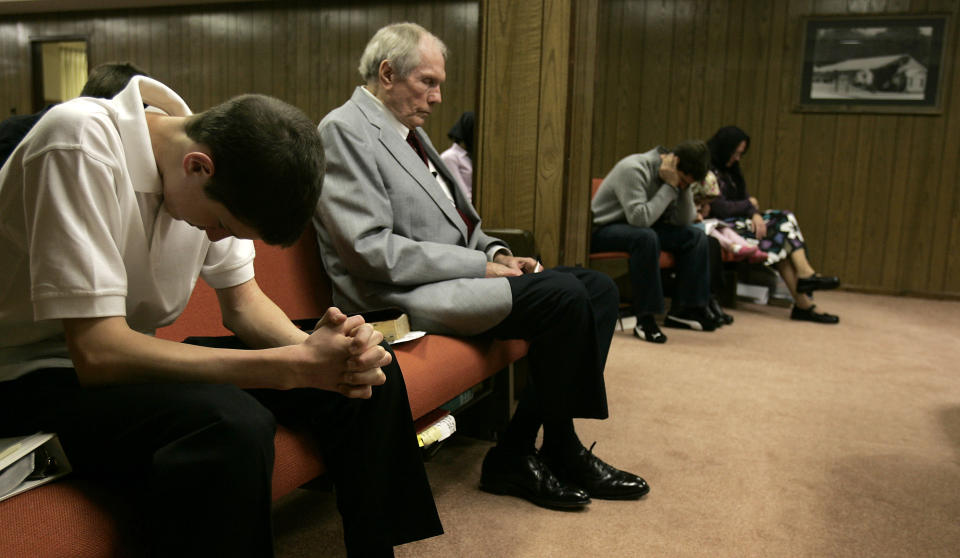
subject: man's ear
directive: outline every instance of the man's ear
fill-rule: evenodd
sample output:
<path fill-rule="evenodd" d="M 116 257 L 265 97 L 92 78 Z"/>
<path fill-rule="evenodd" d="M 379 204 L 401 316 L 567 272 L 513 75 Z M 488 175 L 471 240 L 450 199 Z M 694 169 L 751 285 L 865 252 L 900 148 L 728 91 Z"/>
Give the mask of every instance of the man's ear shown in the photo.
<path fill-rule="evenodd" d="M 194 175 L 201 175 L 205 182 L 210 179 L 214 173 L 214 164 L 211 157 L 205 153 L 201 152 L 190 152 L 185 155 L 183 161 L 184 170 L 187 176 Z"/>
<path fill-rule="evenodd" d="M 381 87 L 388 88 L 393 85 L 396 75 L 396 74 L 389 61 L 390 60 L 383 60 L 380 64 L 378 74 Z"/>

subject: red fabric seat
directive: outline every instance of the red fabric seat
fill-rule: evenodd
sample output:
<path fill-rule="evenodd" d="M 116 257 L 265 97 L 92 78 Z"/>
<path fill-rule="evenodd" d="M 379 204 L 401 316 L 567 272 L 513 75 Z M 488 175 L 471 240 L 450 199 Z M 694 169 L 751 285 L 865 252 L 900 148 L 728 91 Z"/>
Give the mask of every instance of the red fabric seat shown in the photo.
<path fill-rule="evenodd" d="M 127 507 L 138 503 L 125 501 L 121 490 L 111 490 L 69 476 L 0 502 L 0 557 L 63 558 L 98 558 L 139 555 L 128 528 L 123 522 Z M 414 419 L 420 418 L 526 355 L 528 343 L 524 341 L 501 341 L 473 338 L 462 339 L 438 335 L 426 335 L 421 339 L 394 346 L 395 353 L 404 375 Z M 257 242 L 256 278 L 261 288 L 293 319 L 319 318 L 330 304 L 329 285 L 319 260 L 313 230 L 308 228 L 303 237 L 292 248 L 282 249 Z M 322 473 L 325 469 L 317 448 L 310 437 L 280 426 L 275 439 L 276 456 L 272 482 L 274 501 Z M 197 285 L 183 314 L 175 323 L 157 332 L 158 337 L 178 341 L 190 335 L 213 336 L 230 334 L 222 325 L 215 291 L 201 281 Z"/>
<path fill-rule="evenodd" d="M 629 260 L 629 254 L 626 252 L 598 252 L 589 254 L 589 258 L 590 262 Z M 661 251 L 660 256 L 660 269 L 669 269 L 675 266 L 674 256 L 669 252 Z"/>
<path fill-rule="evenodd" d="M 624 269 L 626 273 L 626 263 L 629 259 L 629 254 L 626 252 L 599 252 L 589 254 L 588 258 L 590 262 L 611 262 L 621 260 L 624 262 Z M 661 251 L 659 260 L 661 269 L 672 269 L 675 265 L 675 261 L 673 256 L 670 252 Z M 591 181 L 591 200 L 595 196 L 603 180 L 602 178 L 593 178 Z"/>

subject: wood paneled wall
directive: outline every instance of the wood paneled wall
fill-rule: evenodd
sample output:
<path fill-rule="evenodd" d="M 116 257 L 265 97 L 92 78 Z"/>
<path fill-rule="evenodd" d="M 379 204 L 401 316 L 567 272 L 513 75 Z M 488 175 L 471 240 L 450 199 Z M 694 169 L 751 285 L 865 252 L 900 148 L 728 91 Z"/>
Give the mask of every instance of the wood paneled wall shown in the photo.
<path fill-rule="evenodd" d="M 565 114 L 570 7 L 569 0 L 513 2 L 509 0 L 490 0 L 483 2 L 479 136 L 477 160 L 478 207 L 487 227 L 514 227 L 533 231 L 537 247 L 547 266 L 556 265 L 560 242 L 564 169 Z"/>
<path fill-rule="evenodd" d="M 584 262 L 589 206 L 585 193 L 589 176 L 603 176 L 621 156 L 657 145 L 710 136 L 719 126 L 734 123 L 749 131 L 754 141 L 743 165 L 750 190 L 767 206 L 796 210 L 816 268 L 841 275 L 846 285 L 876 291 L 960 296 L 960 63 L 960 20 L 956 0 L 527 0 L 387 2 L 270 2 L 185 8 L 51 14 L 0 18 L 0 111 L 30 112 L 29 39 L 39 37 L 85 34 L 89 39 L 91 63 L 131 59 L 176 89 L 198 111 L 239 92 L 255 91 L 274 95 L 303 108 L 315 121 L 344 101 L 359 81 L 355 68 L 362 48 L 375 29 L 390 21 L 415 20 L 438 34 L 451 50 L 443 102 L 426 126 L 439 149 L 446 147 L 446 132 L 463 110 L 478 109 L 478 204 L 487 225 L 533 229 L 546 264 Z M 803 16 L 857 13 L 952 13 L 943 114 L 932 116 L 794 113 Z"/>
<path fill-rule="evenodd" d="M 591 171 L 601 177 L 623 156 L 661 144 L 669 146 L 689 137 L 707 139 L 721 125 L 736 124 L 751 134 L 751 150 L 741 163 L 750 190 L 764 206 L 794 210 L 805 234 L 812 263 L 822 272 L 840 275 L 846 286 L 881 292 L 960 296 L 960 65 L 960 17 L 954 0 L 689 0 L 601 0 L 600 9 L 598 59 Z M 948 35 L 947 68 L 943 114 L 933 116 L 799 113 L 793 111 L 802 47 L 802 18 L 811 14 L 952 13 Z"/>
<path fill-rule="evenodd" d="M 476 181 L 479 185 L 478 206 L 487 226 L 521 228 L 533 231 L 542 262 L 547 266 L 583 263 L 587 250 L 587 233 L 589 226 L 589 193 L 568 185 L 589 182 L 589 134 L 578 133 L 585 128 L 589 132 L 592 123 L 593 71 L 595 67 L 597 0 L 486 0 L 482 1 L 480 109 Z"/>
<path fill-rule="evenodd" d="M 478 1 L 417 1 L 264 2 L 247 4 L 30 15 L 0 17 L 0 114 L 33 112 L 30 103 L 30 39 L 78 34 L 88 38 L 90 65 L 111 61 L 132 61 L 180 93 L 196 112 L 237 94 L 251 92 L 269 94 L 298 106 L 316 121 L 347 100 L 361 80 L 356 69 L 363 48 L 377 28 L 394 21 L 416 21 L 440 37 L 449 48 L 447 83 L 443 89 L 443 102 L 425 126 L 440 151 L 449 145 L 446 133 L 464 110 L 475 110 L 479 44 Z"/>

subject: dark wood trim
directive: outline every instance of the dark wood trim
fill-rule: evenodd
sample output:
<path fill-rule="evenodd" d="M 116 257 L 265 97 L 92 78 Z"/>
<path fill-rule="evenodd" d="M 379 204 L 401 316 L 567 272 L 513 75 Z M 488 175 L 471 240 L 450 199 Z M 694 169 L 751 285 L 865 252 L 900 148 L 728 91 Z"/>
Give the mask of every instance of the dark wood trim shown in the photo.
<path fill-rule="evenodd" d="M 570 25 L 570 72 L 567 111 L 566 173 L 564 184 L 563 220 L 564 231 L 559 263 L 570 266 L 585 265 L 587 259 L 591 231 L 590 194 L 589 186 L 592 179 L 590 165 L 593 142 L 593 110 L 595 95 L 595 78 L 597 74 L 597 31 L 599 11 L 597 0 L 578 0 L 572 4 L 573 10 Z"/>
<path fill-rule="evenodd" d="M 47 104 L 43 94 L 43 61 L 42 48 L 45 43 L 83 41 L 87 46 L 88 58 L 88 71 L 90 67 L 89 59 L 90 46 L 89 35 L 83 34 L 73 34 L 71 35 L 48 35 L 30 36 L 31 74 L 31 86 L 32 108 L 33 113 L 41 111 Z"/>

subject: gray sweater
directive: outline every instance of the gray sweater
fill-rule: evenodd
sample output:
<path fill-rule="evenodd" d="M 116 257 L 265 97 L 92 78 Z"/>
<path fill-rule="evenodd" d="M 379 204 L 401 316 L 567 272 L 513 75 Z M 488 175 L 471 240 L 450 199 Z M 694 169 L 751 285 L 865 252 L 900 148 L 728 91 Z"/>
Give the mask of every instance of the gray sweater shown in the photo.
<path fill-rule="evenodd" d="M 640 227 L 649 227 L 658 222 L 677 225 L 693 224 L 696 215 L 696 211 L 691 190 L 687 188 L 680 192 L 660 179 L 659 172 L 661 162 L 660 155 L 669 151 L 659 146 L 647 152 L 630 155 L 619 161 L 604 179 L 591 203 L 594 226 L 623 222 Z"/>

